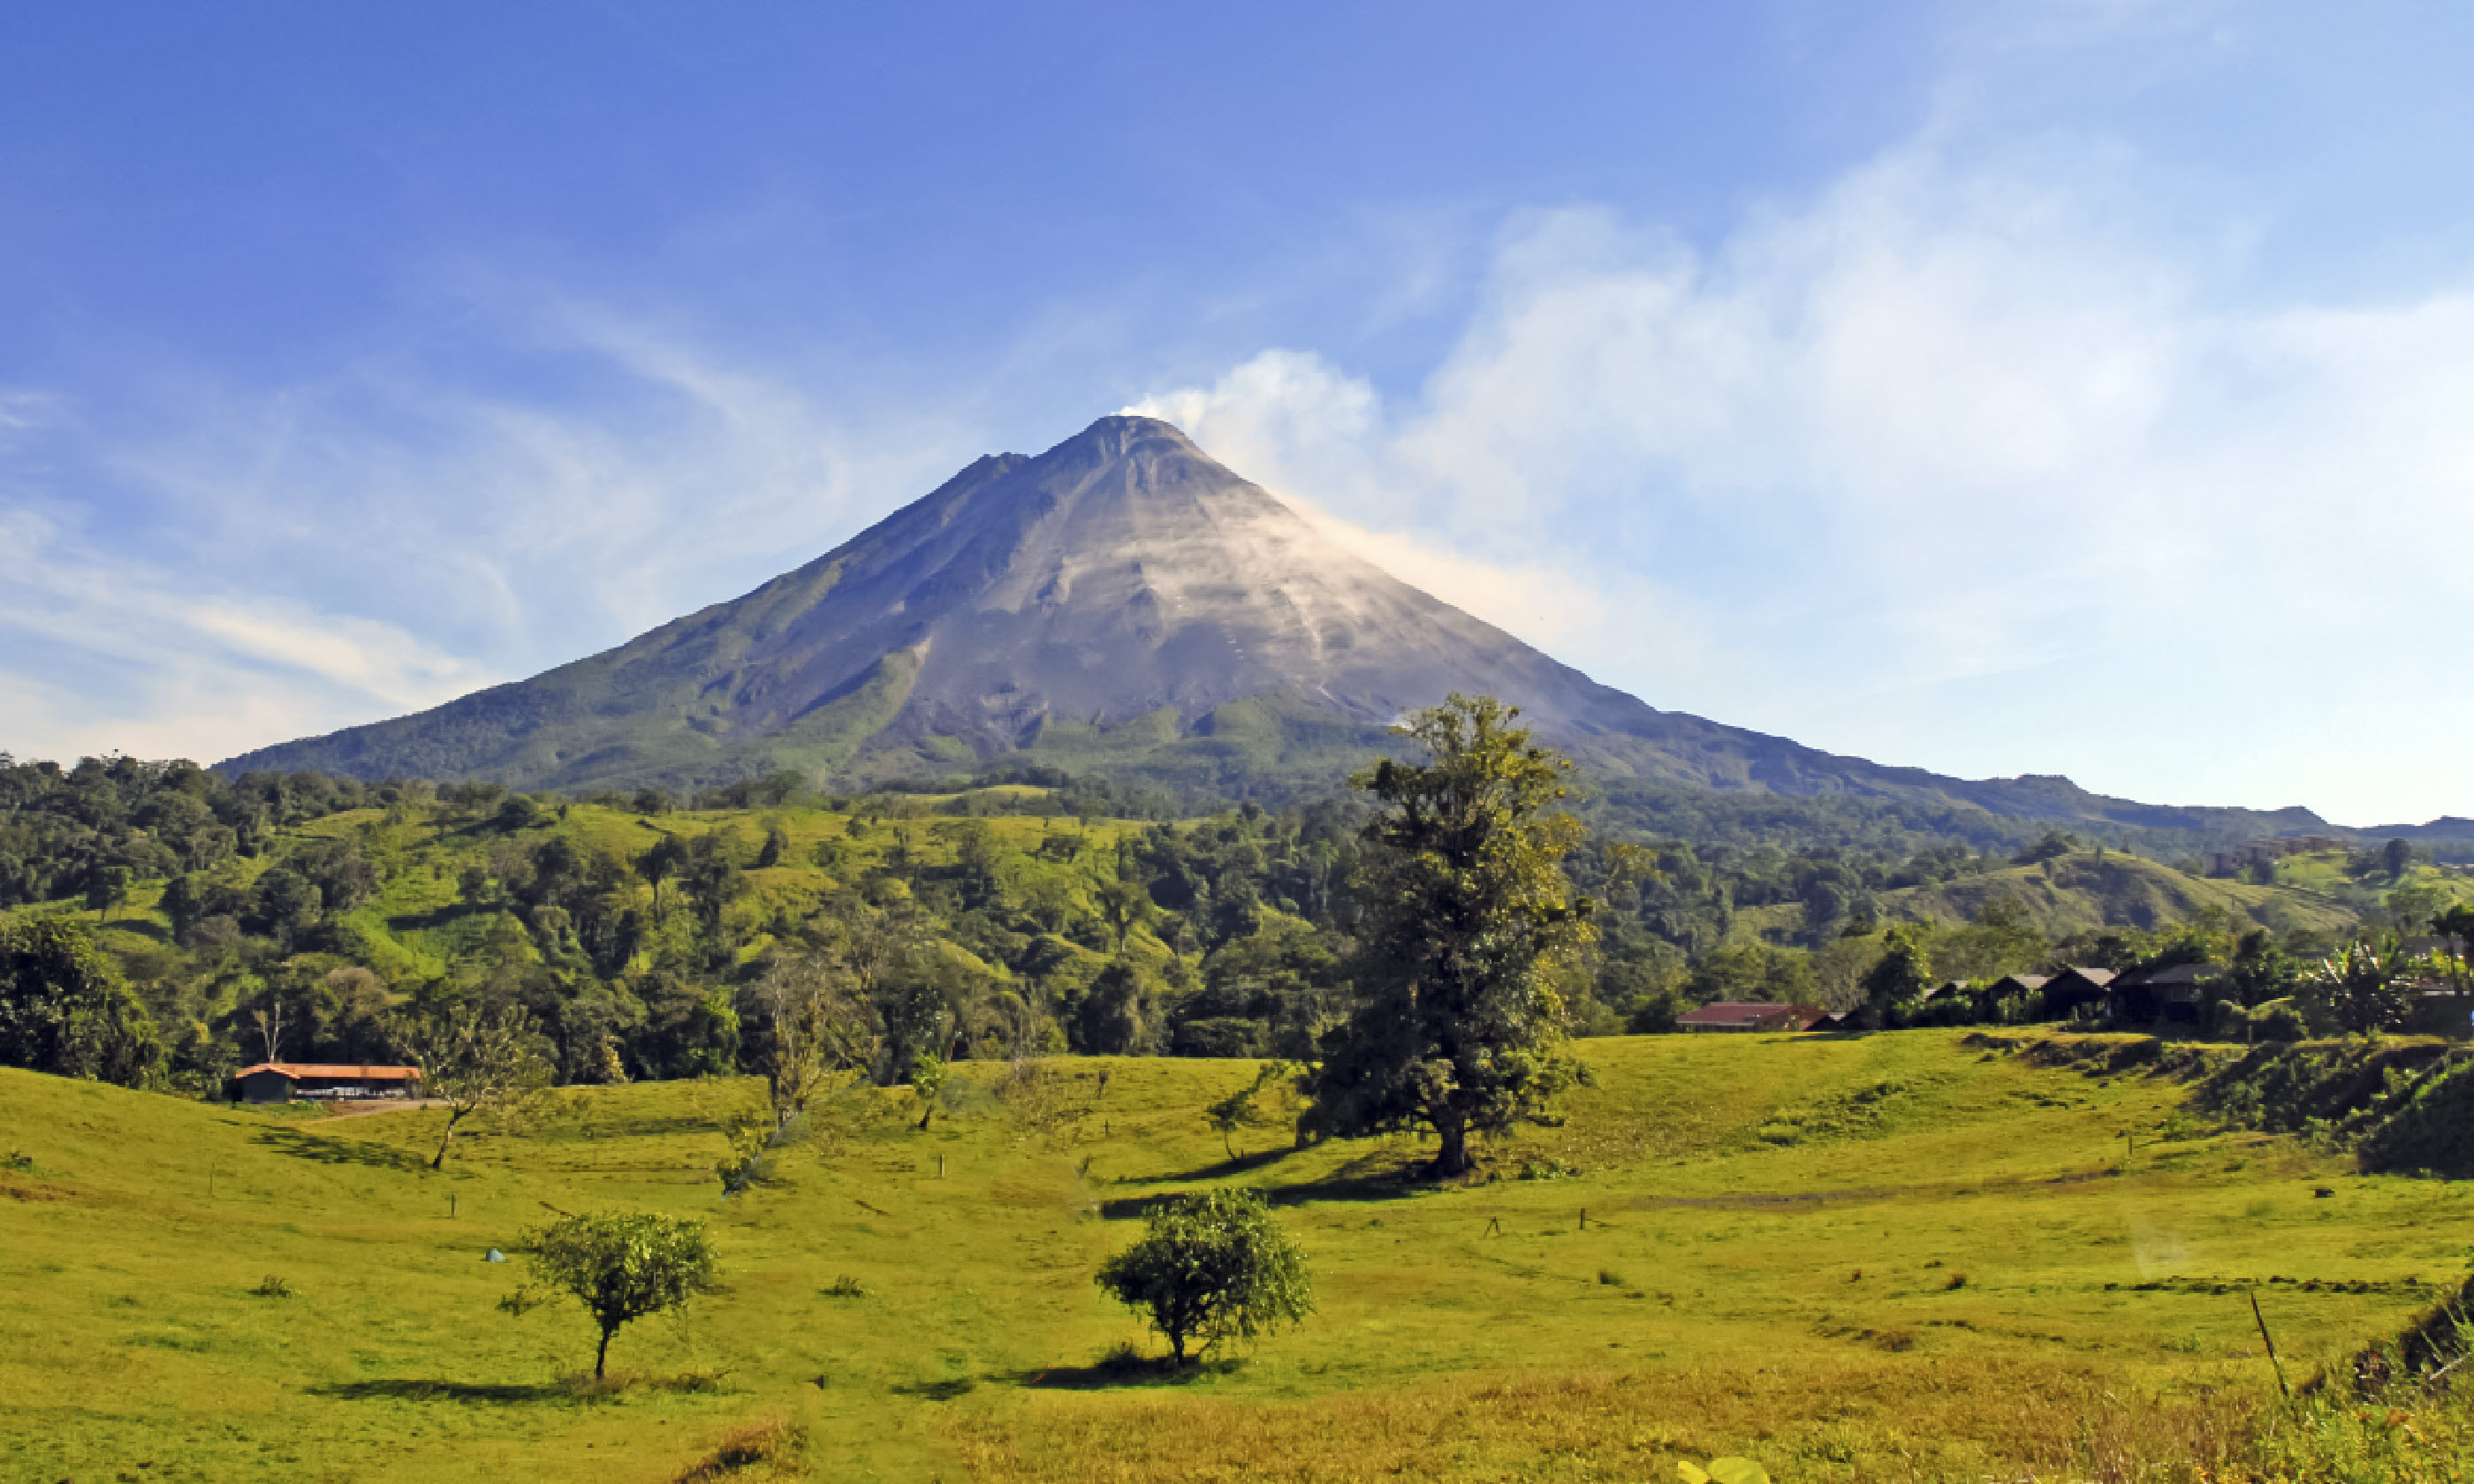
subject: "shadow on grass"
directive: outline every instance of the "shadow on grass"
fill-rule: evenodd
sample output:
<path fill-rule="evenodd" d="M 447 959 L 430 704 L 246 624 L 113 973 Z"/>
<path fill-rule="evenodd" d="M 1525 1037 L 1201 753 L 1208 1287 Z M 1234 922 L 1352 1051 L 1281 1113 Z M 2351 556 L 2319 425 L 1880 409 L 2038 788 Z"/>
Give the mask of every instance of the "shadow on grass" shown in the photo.
<path fill-rule="evenodd" d="M 426 1378 L 386 1378 L 313 1385 L 305 1389 L 312 1395 L 346 1400 L 380 1400 L 507 1405 L 548 1403 L 566 1404 L 590 1400 L 589 1395 L 561 1382 L 534 1383 L 476 1383 Z"/>
<path fill-rule="evenodd" d="M 293 1129 L 276 1127 L 257 1131 L 255 1141 L 285 1155 L 331 1164 L 357 1164 L 417 1174 L 428 1171 L 428 1161 L 415 1153 L 359 1138 L 327 1137 Z"/>
<path fill-rule="evenodd" d="M 386 919 L 386 927 L 391 934 L 438 929 L 460 919 L 473 915 L 478 909 L 458 900 L 424 911 L 401 914 Z"/>
<path fill-rule="evenodd" d="M 1255 1190 L 1270 1207 L 1281 1208 L 1320 1202 L 1368 1202 L 1395 1200 L 1435 1187 L 1432 1182 L 1419 1179 L 1413 1170 L 1394 1170 L 1354 1176 L 1344 1173 L 1321 1180 Z M 1107 1220 L 1137 1220 L 1166 1202 L 1187 1191 L 1165 1191 L 1144 1196 L 1120 1198 L 1101 1203 L 1102 1215 Z"/>
<path fill-rule="evenodd" d="M 492 1405 L 585 1404 L 616 1399 L 630 1390 L 695 1394 L 718 1391 L 728 1373 L 689 1373 L 672 1376 L 652 1376 L 633 1372 L 615 1372 L 603 1380 L 583 1373 L 546 1382 L 477 1383 L 430 1378 L 385 1378 L 319 1384 L 305 1388 L 310 1394 L 338 1400 L 434 1401 Z"/>
<path fill-rule="evenodd" d="M 1259 1152 L 1243 1155 L 1188 1170 L 1143 1178 L 1146 1183 L 1159 1183 L 1225 1178 L 1264 1168 L 1281 1161 L 1298 1152 L 1295 1147 L 1275 1147 Z"/>
<path fill-rule="evenodd" d="M 1205 1377 L 1231 1374 L 1241 1365 L 1236 1359 L 1197 1360 L 1178 1366 L 1166 1356 L 1152 1357 L 1112 1354 L 1093 1364 L 1079 1366 L 1055 1366 L 992 1375 L 988 1379 L 1038 1390 L 1079 1390 L 1153 1389 L 1187 1385 Z"/>

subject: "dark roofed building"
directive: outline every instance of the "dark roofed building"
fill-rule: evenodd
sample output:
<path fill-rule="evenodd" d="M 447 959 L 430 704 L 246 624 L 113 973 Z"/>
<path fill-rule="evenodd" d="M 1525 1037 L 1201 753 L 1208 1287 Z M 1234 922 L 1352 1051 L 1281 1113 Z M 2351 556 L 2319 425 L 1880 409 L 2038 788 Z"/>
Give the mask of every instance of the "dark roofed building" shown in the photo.
<path fill-rule="evenodd" d="M 255 1103 L 285 1102 L 296 1096 L 326 1098 L 407 1097 L 418 1095 L 421 1071 L 413 1066 L 265 1063 L 243 1068 L 234 1078 L 245 1100 Z"/>
<path fill-rule="evenodd" d="M 2112 970 L 2073 966 L 2046 980 L 2042 986 L 2047 1017 L 2055 1018 L 2064 1017 L 2084 1005 L 2101 1002 L 2117 974 Z"/>
<path fill-rule="evenodd" d="M 2110 1013 L 2118 1021 L 2144 1023 L 2163 1019 L 2196 1020 L 2206 983 L 2225 973 L 2220 967 L 2203 964 L 2187 964 L 2126 971 L 2115 978 L 2105 994 Z"/>
<path fill-rule="evenodd" d="M 1720 1002 L 1709 1004 L 1681 1017 L 1677 1024 L 1686 1031 L 1758 1032 L 1799 1032 L 1809 1028 L 1827 1016 L 1820 1007 L 1766 1002 Z"/>

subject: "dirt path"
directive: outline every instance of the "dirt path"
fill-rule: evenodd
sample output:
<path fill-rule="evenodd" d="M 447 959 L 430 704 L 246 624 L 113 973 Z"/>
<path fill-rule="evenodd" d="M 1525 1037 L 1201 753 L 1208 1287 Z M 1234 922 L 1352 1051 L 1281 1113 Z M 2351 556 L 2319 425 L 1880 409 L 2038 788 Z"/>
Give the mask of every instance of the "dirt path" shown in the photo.
<path fill-rule="evenodd" d="M 337 1103 L 333 1108 L 331 1116 L 348 1117 L 445 1107 L 449 1106 L 444 1100 L 430 1099 L 372 1099 Z"/>

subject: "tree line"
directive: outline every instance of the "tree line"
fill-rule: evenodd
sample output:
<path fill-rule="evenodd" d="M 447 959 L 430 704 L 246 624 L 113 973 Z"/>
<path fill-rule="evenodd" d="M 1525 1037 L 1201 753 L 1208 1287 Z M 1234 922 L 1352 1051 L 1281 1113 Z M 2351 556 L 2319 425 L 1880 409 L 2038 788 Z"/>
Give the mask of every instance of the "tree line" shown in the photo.
<path fill-rule="evenodd" d="M 1198 820 L 1071 812 L 1174 803 L 1055 773 L 1024 774 L 1009 787 L 816 797 L 782 774 L 683 801 L 652 789 L 564 799 L 481 783 L 362 782 L 306 775 L 221 777 L 192 765 L 107 758 L 59 766 L 0 760 L 0 882 L 18 923 L 85 917 L 109 951 L 82 961 L 106 1022 L 156 1048 L 114 1066 L 203 1092 L 255 1060 L 377 1062 L 403 1056 L 414 1031 L 477 1013 L 519 1013 L 551 1080 L 574 1084 L 761 1071 L 788 1047 L 831 1040 L 881 1083 L 910 1079 L 925 1060 L 1082 1053 L 1322 1058 L 1327 1038 L 1381 991 L 1364 947 L 1396 904 L 1392 828 L 1408 762 L 1377 763 L 1350 796 L 1274 812 L 1249 804 Z M 2343 946 L 2328 934 L 2264 935 L 2220 912 L 2155 930 L 2103 929 L 2052 939 L 2015 903 L 1995 896 L 1963 922 L 1898 922 L 1894 893 L 2070 855 L 2080 843 L 2051 832 L 1995 856 L 1945 840 L 1901 854 L 1631 838 L 1583 825 L 1568 776 L 1557 768 L 1554 799 L 1539 807 L 1559 832 L 1553 877 L 1591 904 L 1588 926 L 1536 968 L 1561 1025 L 1580 1035 L 1666 1030 L 1691 1006 L 1721 997 L 1877 1007 L 1876 1023 L 2042 1017 L 2040 1004 L 1956 995 L 1927 1004 L 1916 987 L 2080 964 L 2114 968 L 2205 960 L 2284 993 L 2244 993 L 2245 1010 L 2287 997 Z M 92 1066 L 92 1055 L 18 1051 L 18 1065 Z"/>

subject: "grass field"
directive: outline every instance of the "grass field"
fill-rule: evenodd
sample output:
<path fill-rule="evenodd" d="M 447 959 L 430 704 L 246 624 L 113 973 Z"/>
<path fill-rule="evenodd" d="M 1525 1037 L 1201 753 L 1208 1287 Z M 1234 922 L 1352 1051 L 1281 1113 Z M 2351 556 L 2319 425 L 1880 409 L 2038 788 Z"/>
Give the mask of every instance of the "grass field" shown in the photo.
<path fill-rule="evenodd" d="M 1492 1147 L 1492 1183 L 1430 1190 L 1399 1178 L 1421 1152 L 1413 1138 L 1291 1149 L 1278 1130 L 1252 1131 L 1230 1161 L 1199 1109 L 1251 1078 L 1250 1062 L 1058 1060 L 1046 1094 L 999 1102 L 1000 1066 L 966 1065 L 928 1133 L 908 1091 L 856 1091 L 833 1102 L 748 1192 L 724 1202 L 712 1172 L 727 1120 L 758 1107 L 754 1084 L 716 1081 L 558 1091 L 521 1127 L 482 1127 L 440 1175 L 424 1168 L 439 1113 L 347 1116 L 222 1108 L 0 1069 L 0 1468 L 10 1479 L 667 1479 L 724 1476 L 725 1441 L 775 1423 L 805 1437 L 805 1474 L 832 1479 L 1673 1479 L 1675 1458 L 1748 1452 L 1783 1480 L 2058 1476 L 2092 1416 L 2227 1404 L 2272 1392 L 2244 1285 L 2259 1297 L 2292 1373 L 2394 1329 L 2463 1274 L 2474 1201 L 2459 1184 L 2352 1175 L 2349 1161 L 2256 1134 L 2178 1138 L 2181 1084 L 2040 1067 L 1958 1031 L 1860 1038 L 1633 1038 L 1582 1042 L 1596 1074 L 1564 1123 Z M 1153 1195 L 1220 1182 L 1262 1189 L 1311 1254 L 1322 1311 L 1230 1365 L 1178 1377 L 1107 1362 L 1115 1346 L 1157 1347 L 1089 1281 Z M 591 1364 L 591 1327 L 570 1304 L 513 1317 L 495 1306 L 521 1270 L 483 1260 L 555 1209 L 607 1206 L 713 1217 L 726 1282 L 682 1324 L 648 1320 L 622 1332 L 611 1357 L 636 1383 L 598 1393 L 567 1379 Z"/>

